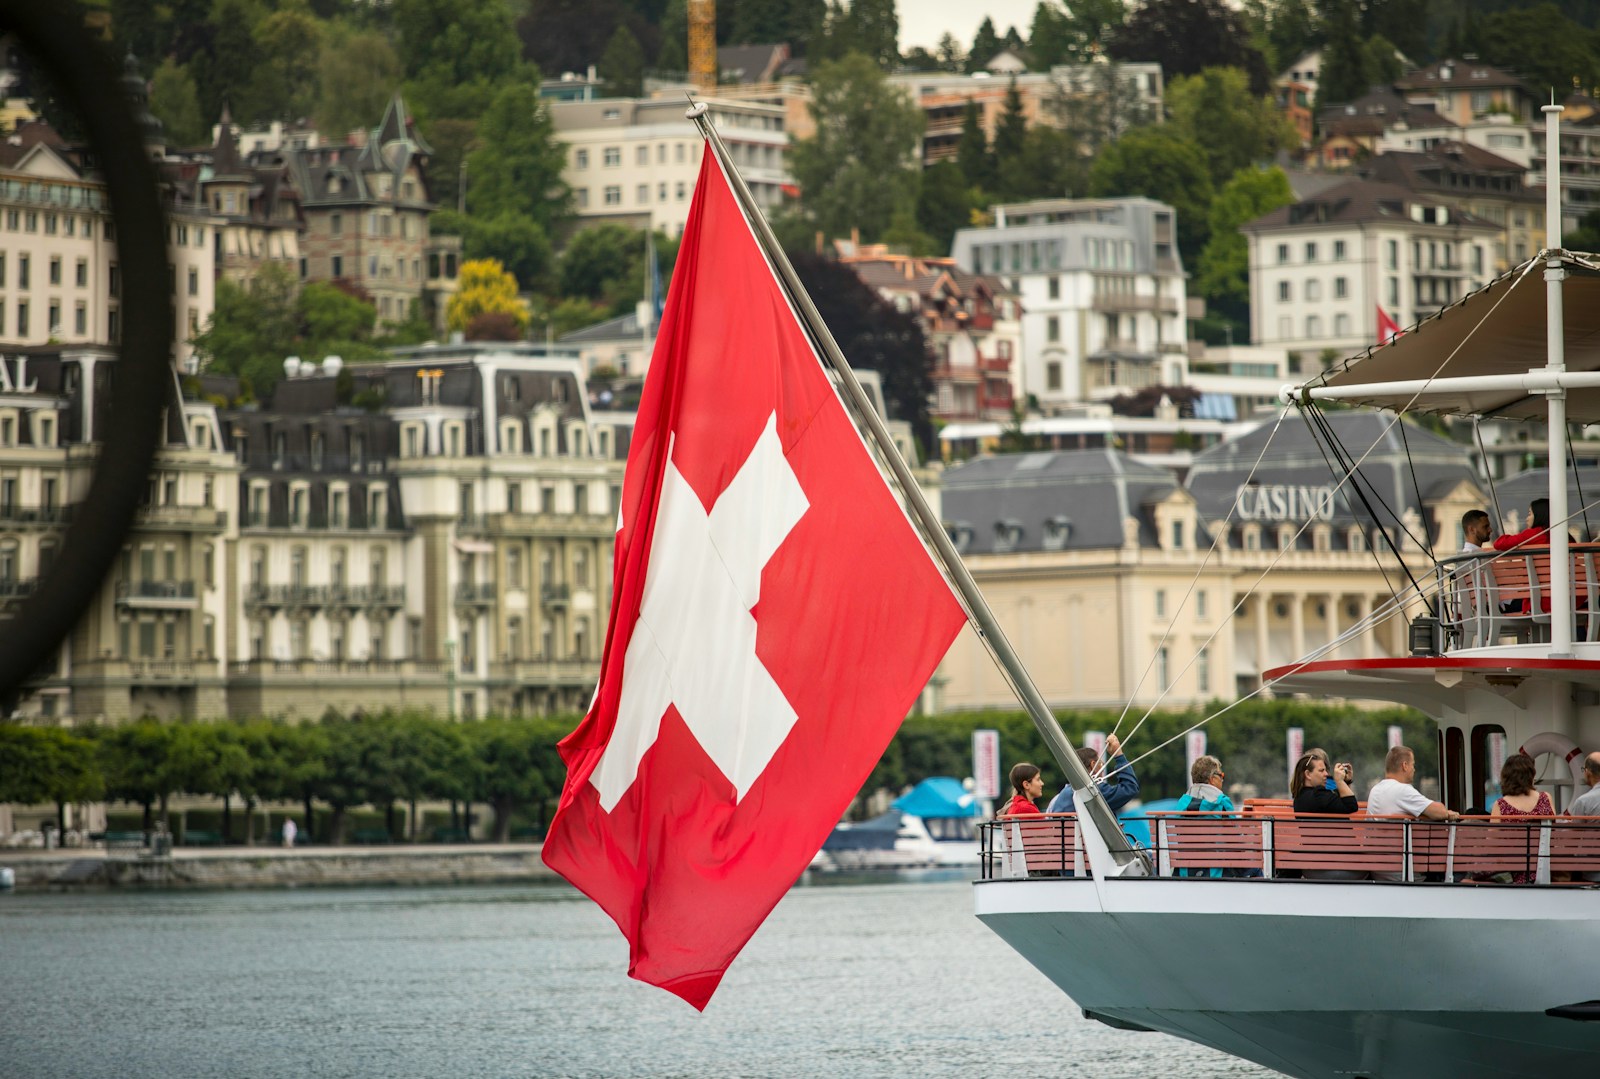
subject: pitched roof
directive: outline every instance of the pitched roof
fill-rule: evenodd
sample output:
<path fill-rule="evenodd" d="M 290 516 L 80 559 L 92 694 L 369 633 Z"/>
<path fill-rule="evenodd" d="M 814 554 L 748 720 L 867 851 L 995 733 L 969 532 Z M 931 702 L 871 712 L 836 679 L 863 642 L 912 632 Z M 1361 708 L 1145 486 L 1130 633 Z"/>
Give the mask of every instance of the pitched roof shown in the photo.
<path fill-rule="evenodd" d="M 1377 135 L 1401 122 L 1412 128 L 1455 127 L 1460 126 L 1439 114 L 1431 103 L 1413 103 L 1389 87 L 1375 86 L 1366 93 L 1348 102 L 1325 106 L 1319 111 L 1318 125 L 1325 135 Z"/>
<path fill-rule="evenodd" d="M 1427 91 L 1441 89 L 1482 89 L 1500 87 L 1525 87 L 1523 80 L 1512 72 L 1474 60 L 1466 61 L 1445 58 L 1407 73 L 1395 81 L 1395 88 L 1402 91 Z"/>
<path fill-rule="evenodd" d="M 1409 220 L 1409 206 L 1416 204 L 1437 209 L 1443 205 L 1435 199 L 1418 195 L 1399 185 L 1364 179 L 1354 179 L 1291 206 L 1281 207 L 1240 227 L 1242 231 L 1259 231 L 1313 224 L 1329 225 L 1334 224 L 1350 225 L 1390 221 L 1397 222 Z M 1449 210 L 1449 220 L 1452 227 L 1494 229 L 1500 228 L 1462 209 Z"/>
<path fill-rule="evenodd" d="M 1374 179 L 1403 186 L 1413 191 L 1426 191 L 1449 195 L 1495 196 L 1528 201 L 1542 201 L 1543 187 L 1528 187 L 1523 182 L 1525 171 L 1522 166 L 1487 150 L 1461 140 L 1448 140 L 1423 151 L 1390 151 L 1374 157 L 1366 167 Z M 1448 181 L 1450 177 L 1475 178 L 1486 183 L 1455 184 Z"/>

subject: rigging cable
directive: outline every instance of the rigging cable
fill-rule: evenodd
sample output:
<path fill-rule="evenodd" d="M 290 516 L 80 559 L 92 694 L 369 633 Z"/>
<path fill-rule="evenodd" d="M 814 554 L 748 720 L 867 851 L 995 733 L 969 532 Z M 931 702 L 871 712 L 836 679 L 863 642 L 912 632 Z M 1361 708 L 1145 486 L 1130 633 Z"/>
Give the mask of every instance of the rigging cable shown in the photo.
<path fill-rule="evenodd" d="M 1391 579 L 1387 569 L 1376 547 L 1367 543 L 1367 549 L 1371 554 L 1391 596 L 1397 596 L 1398 592 Z M 1313 440 L 1318 447 L 1332 474 L 1336 477 L 1340 475 L 1340 470 L 1329 456 L 1329 452 L 1322 442 L 1316 438 L 1316 426 L 1308 418 L 1308 425 L 1313 431 Z M 1374 519 L 1373 523 L 1376 528 L 1383 530 L 1382 524 Z"/>
<path fill-rule="evenodd" d="M 1498 530 L 1502 525 L 1503 519 L 1494 478 L 1494 471 L 1488 459 L 1481 435 L 1480 416 L 1474 414 L 1473 419 L 1473 428 L 1484 470 L 1489 482 L 1492 503 L 1495 511 L 1494 525 Z"/>
<path fill-rule="evenodd" d="M 1572 467 L 1572 474 L 1577 487 L 1578 500 L 1583 507 L 1584 529 L 1585 539 L 1592 538 L 1593 535 L 1588 517 L 1587 506 L 1584 502 L 1584 498 L 1579 469 L 1572 440 L 1568 437 L 1567 441 L 1569 456 Z"/>
<path fill-rule="evenodd" d="M 1424 502 L 1418 478 L 1415 469 L 1414 459 L 1409 447 L 1404 416 L 1402 416 L 1402 422 L 1397 425 L 1401 435 L 1402 444 L 1413 483 L 1419 517 L 1425 511 Z M 1429 557 L 1437 566 L 1438 560 L 1434 550 L 1432 539 L 1432 532 L 1423 521 L 1423 536 L 1426 542 Z"/>

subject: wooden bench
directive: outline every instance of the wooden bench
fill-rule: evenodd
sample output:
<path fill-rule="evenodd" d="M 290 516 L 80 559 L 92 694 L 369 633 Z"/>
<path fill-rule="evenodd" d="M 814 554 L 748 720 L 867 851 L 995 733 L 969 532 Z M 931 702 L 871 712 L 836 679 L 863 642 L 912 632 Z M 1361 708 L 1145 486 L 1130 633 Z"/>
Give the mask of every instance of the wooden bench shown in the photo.
<path fill-rule="evenodd" d="M 1182 812 L 1149 814 L 1155 825 L 1155 841 L 1158 854 L 1158 874 L 1164 876 L 1209 876 L 1212 869 L 1236 877 L 1254 871 L 1265 873 L 1268 867 L 1267 856 L 1271 848 L 1268 838 L 1270 830 L 1258 814 L 1255 819 Z"/>
<path fill-rule="evenodd" d="M 99 836 L 107 849 L 124 848 L 144 848 L 147 844 L 146 832 L 140 831 L 107 831 Z"/>
<path fill-rule="evenodd" d="M 1083 875 L 1086 867 L 1082 846 L 1078 838 L 1075 814 L 1026 815 L 998 818 L 995 829 L 994 854 L 998 861 L 998 877 Z"/>
<path fill-rule="evenodd" d="M 1328 815 L 1304 815 L 1272 821 L 1272 865 L 1275 872 L 1290 870 L 1302 873 L 1348 872 L 1363 873 L 1404 874 L 1406 870 L 1406 830 L 1402 821 L 1332 814 Z"/>

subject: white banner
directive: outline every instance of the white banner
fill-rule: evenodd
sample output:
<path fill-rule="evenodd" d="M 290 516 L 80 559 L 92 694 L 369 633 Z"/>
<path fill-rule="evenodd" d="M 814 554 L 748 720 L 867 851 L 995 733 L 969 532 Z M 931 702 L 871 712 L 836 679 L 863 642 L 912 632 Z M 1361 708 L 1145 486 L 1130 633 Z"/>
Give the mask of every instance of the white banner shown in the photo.
<path fill-rule="evenodd" d="M 1387 728 L 1387 748 L 1394 748 L 1403 744 L 1403 732 L 1401 726 L 1397 725 L 1389 725 Z"/>
<path fill-rule="evenodd" d="M 1084 733 L 1083 744 L 1087 747 L 1093 749 L 1097 756 L 1103 757 L 1105 752 L 1106 738 L 1105 732 L 1091 730 Z"/>
<path fill-rule="evenodd" d="M 1186 774 L 1191 774 L 1194 762 L 1207 753 L 1207 736 L 1205 730 L 1196 730 L 1188 732 L 1186 740 Z"/>
<path fill-rule="evenodd" d="M 1304 728 L 1294 727 L 1287 728 L 1286 737 L 1287 773 L 1292 779 L 1295 767 L 1304 752 Z"/>
<path fill-rule="evenodd" d="M 998 730 L 981 729 L 973 731 L 973 763 L 974 795 L 980 798 L 994 799 L 999 797 L 1001 792 L 1001 774 Z"/>
<path fill-rule="evenodd" d="M 1504 766 L 1506 758 L 1506 736 L 1501 733 L 1488 733 L 1487 739 L 1490 773 L 1487 778 L 1488 786 L 1498 792 L 1501 772 Z"/>

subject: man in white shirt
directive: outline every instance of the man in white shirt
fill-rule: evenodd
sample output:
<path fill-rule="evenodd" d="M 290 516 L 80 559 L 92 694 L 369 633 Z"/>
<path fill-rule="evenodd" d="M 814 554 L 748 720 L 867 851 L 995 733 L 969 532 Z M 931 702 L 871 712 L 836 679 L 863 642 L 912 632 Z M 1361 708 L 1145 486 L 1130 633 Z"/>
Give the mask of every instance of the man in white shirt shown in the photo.
<path fill-rule="evenodd" d="M 1584 761 L 1583 767 L 1584 779 L 1590 786 L 1589 790 L 1575 798 L 1568 810 L 1568 816 L 1600 816 L 1600 750 L 1589 754 Z"/>
<path fill-rule="evenodd" d="M 1492 522 L 1488 513 L 1480 509 L 1468 510 L 1463 516 L 1462 523 L 1464 542 L 1461 553 L 1472 553 L 1488 549 L 1492 531 Z"/>
<path fill-rule="evenodd" d="M 1373 786 L 1367 799 L 1367 813 L 1369 817 L 1388 817 L 1401 816 L 1424 820 L 1453 821 L 1460 819 L 1460 814 L 1421 794 L 1412 784 L 1416 771 L 1415 752 L 1406 746 L 1396 746 L 1389 750 L 1385 763 L 1385 778 Z M 1402 874 L 1395 872 L 1375 872 L 1374 878 L 1380 880 L 1402 880 Z"/>

